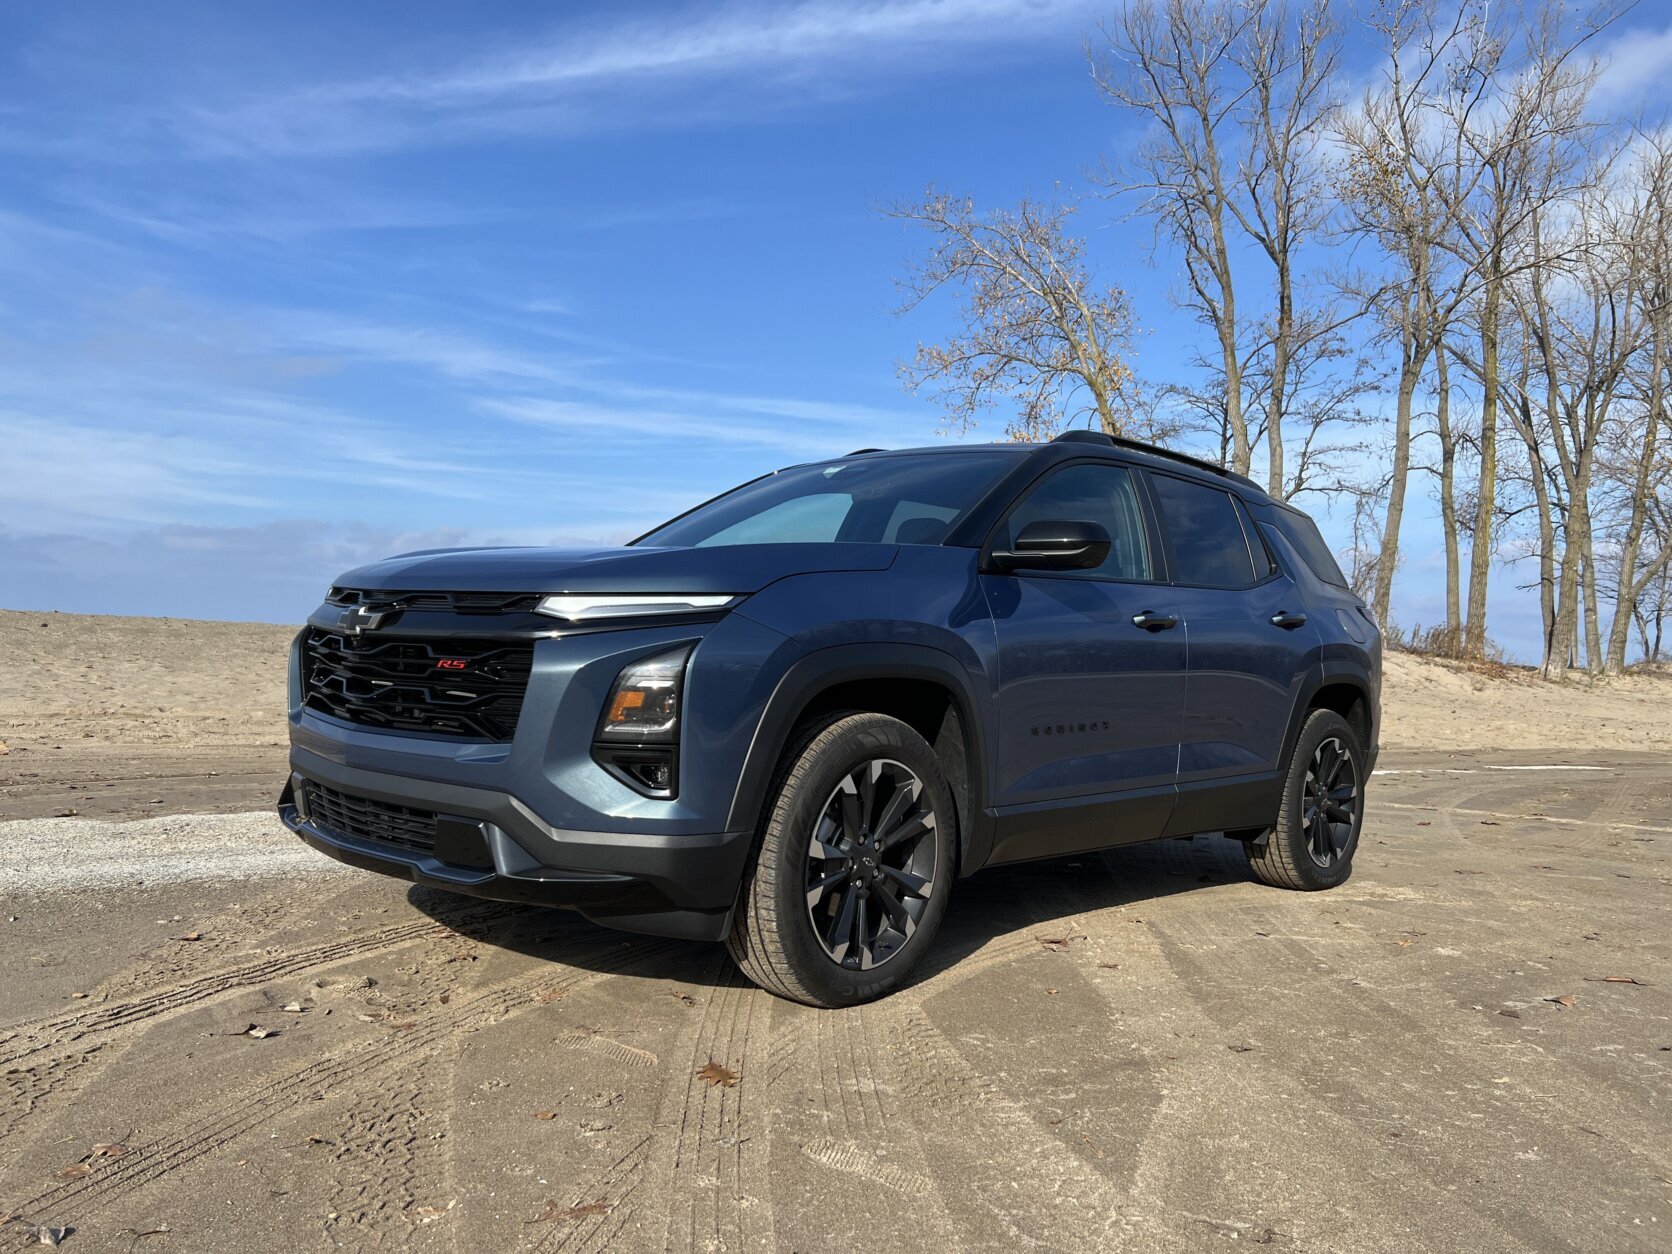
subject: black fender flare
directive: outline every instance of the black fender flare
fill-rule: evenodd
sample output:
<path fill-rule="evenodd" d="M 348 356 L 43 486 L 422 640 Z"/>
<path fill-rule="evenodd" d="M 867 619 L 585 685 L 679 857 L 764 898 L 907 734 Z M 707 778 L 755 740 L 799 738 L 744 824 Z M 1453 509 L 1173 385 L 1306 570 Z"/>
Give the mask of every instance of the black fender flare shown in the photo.
<path fill-rule="evenodd" d="M 772 782 L 790 735 L 805 711 L 823 692 L 843 683 L 866 680 L 907 679 L 933 681 L 949 691 L 959 716 L 969 760 L 968 813 L 958 815 L 959 864 L 967 868 L 979 866 L 991 841 L 991 821 L 985 804 L 988 763 L 987 731 L 983 719 L 988 709 L 968 668 L 949 652 L 928 645 L 866 642 L 830 646 L 805 654 L 788 668 L 767 699 L 741 769 L 727 821 L 727 830 L 756 829 L 760 824 Z"/>
<path fill-rule="evenodd" d="M 1374 696 L 1368 676 L 1361 667 L 1348 660 L 1336 658 L 1321 661 L 1313 667 L 1312 673 L 1299 692 L 1289 719 L 1284 742 L 1284 756 L 1279 765 L 1280 772 L 1287 772 L 1290 757 L 1306 717 L 1318 693 L 1327 686 L 1343 684 L 1356 689 L 1369 708 L 1374 708 Z M 1366 752 L 1375 755 L 1376 746 L 1365 745 Z"/>

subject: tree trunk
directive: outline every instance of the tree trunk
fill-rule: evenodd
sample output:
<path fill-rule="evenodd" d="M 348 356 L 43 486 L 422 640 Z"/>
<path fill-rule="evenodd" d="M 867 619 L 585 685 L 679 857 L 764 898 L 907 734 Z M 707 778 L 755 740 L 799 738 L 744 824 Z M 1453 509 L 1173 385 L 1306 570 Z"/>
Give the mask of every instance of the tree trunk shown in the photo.
<path fill-rule="evenodd" d="M 1497 416 L 1499 393 L 1499 320 L 1501 301 L 1501 280 L 1489 275 L 1483 293 L 1480 331 L 1482 348 L 1482 397 L 1479 480 L 1474 531 L 1472 535 L 1467 619 L 1465 627 L 1464 654 L 1475 659 L 1485 657 L 1488 584 L 1494 541 L 1495 494 L 1497 473 Z"/>
<path fill-rule="evenodd" d="M 1278 309 L 1276 335 L 1274 340 L 1269 412 L 1267 418 L 1268 492 L 1275 499 L 1283 499 L 1285 478 L 1285 457 L 1283 423 L 1287 398 L 1286 387 L 1293 330 L 1293 307 L 1292 274 L 1287 256 L 1282 256 L 1277 265 L 1278 289 Z"/>
<path fill-rule="evenodd" d="M 1573 662 L 1579 633 L 1579 572 L 1581 547 L 1575 534 L 1575 508 L 1570 500 L 1563 536 L 1563 545 L 1552 633 L 1543 678 L 1553 681 L 1562 681 Z"/>
<path fill-rule="evenodd" d="M 1397 396 L 1395 442 L 1381 557 L 1377 565 L 1374 603 L 1378 621 L 1385 630 L 1391 620 L 1390 608 L 1392 588 L 1398 561 L 1399 540 L 1409 469 L 1413 401 L 1421 369 L 1421 359 L 1408 336 Z"/>
<path fill-rule="evenodd" d="M 1603 663 L 1601 643 L 1596 568 L 1591 523 L 1587 505 L 1582 510 L 1581 526 L 1582 540 L 1582 587 L 1585 603 L 1585 640 L 1587 672 L 1592 675 L 1599 673 Z"/>
<path fill-rule="evenodd" d="M 1605 665 L 1608 673 L 1619 674 L 1625 670 L 1629 625 L 1635 615 L 1640 591 L 1636 571 L 1646 519 L 1649 488 L 1656 458 L 1658 435 L 1664 398 L 1664 380 L 1666 347 L 1663 317 L 1658 319 L 1652 337 L 1650 386 L 1642 448 L 1635 468 L 1631 506 L 1627 529 L 1622 540 L 1618 574 L 1614 597 L 1615 604 Z"/>
<path fill-rule="evenodd" d="M 1456 437 L 1451 426 L 1449 412 L 1449 377 L 1446 348 L 1442 345 L 1437 348 L 1435 356 L 1437 375 L 1437 424 L 1441 450 L 1440 475 L 1440 505 L 1445 553 L 1446 635 L 1448 652 L 1455 654 L 1461 646 L 1460 553 L 1455 487 Z"/>

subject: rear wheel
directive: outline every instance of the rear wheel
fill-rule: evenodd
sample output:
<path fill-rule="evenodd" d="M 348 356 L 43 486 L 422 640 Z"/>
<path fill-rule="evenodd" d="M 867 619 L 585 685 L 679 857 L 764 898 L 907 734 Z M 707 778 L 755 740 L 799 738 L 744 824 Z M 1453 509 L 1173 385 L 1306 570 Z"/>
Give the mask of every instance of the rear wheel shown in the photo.
<path fill-rule="evenodd" d="M 880 714 L 861 713 L 805 728 L 786 757 L 752 876 L 746 887 L 727 947 L 744 972 L 769 991 L 816 1007 L 855 1005 L 885 995 L 901 985 L 932 940 L 945 909 L 953 872 L 951 795 L 931 747 L 906 723 Z"/>
<path fill-rule="evenodd" d="M 1246 845 L 1251 868 L 1258 879 L 1270 885 L 1303 890 L 1317 890 L 1336 886 L 1348 878 L 1363 822 L 1366 775 L 1364 751 L 1355 731 L 1342 716 L 1326 709 L 1309 713 L 1292 752 L 1277 824 L 1267 839 Z"/>

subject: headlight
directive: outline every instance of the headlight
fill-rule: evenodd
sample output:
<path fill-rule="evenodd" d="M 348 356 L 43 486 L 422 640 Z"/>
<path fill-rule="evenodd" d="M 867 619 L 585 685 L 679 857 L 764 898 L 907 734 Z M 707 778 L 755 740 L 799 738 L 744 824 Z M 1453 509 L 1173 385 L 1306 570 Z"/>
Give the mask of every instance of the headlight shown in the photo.
<path fill-rule="evenodd" d="M 544 597 L 536 608 L 540 613 L 574 622 L 583 622 L 614 618 L 705 613 L 727 608 L 742 599 L 735 594 L 557 594 Z"/>
<path fill-rule="evenodd" d="M 686 645 L 632 663 L 622 670 L 610 692 L 598 730 L 599 739 L 634 743 L 669 743 L 677 740 L 680 706 L 685 670 L 693 646 Z"/>
<path fill-rule="evenodd" d="M 602 711 L 593 749 L 593 758 L 609 772 L 641 793 L 664 800 L 678 795 L 678 746 L 682 697 L 686 668 L 694 645 L 689 644 L 632 662 L 618 675 Z"/>

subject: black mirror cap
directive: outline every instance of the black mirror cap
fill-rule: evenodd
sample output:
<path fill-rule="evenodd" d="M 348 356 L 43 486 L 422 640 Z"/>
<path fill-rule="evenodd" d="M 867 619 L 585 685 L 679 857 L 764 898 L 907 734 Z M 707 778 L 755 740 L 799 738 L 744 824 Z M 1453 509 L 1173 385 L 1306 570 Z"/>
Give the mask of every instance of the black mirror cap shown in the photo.
<path fill-rule="evenodd" d="M 996 551 L 991 555 L 991 569 L 1003 572 L 1021 570 L 1075 570 L 1096 568 L 1105 561 L 1111 546 L 1110 536 L 1102 525 L 1091 522 L 1063 520 L 1043 520 L 1028 524 L 1016 538 L 1010 550 Z"/>

